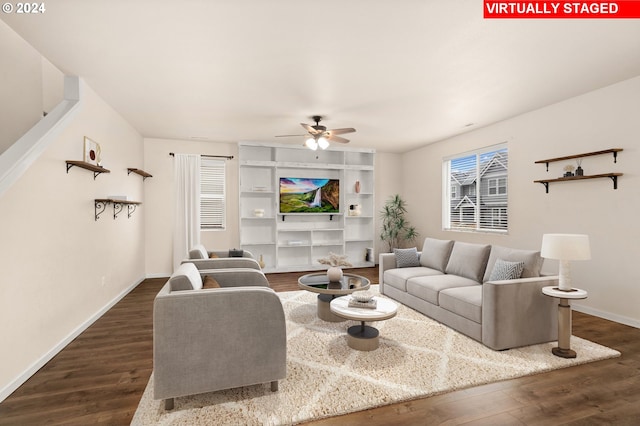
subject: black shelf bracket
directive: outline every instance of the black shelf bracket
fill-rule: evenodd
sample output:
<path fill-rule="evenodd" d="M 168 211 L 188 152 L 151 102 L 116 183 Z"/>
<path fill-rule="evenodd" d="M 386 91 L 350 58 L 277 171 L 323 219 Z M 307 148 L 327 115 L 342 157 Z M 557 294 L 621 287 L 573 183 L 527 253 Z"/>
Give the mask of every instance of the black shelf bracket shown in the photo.
<path fill-rule="evenodd" d="M 548 194 L 549 192 L 549 182 L 539 182 L 545 186 L 546 193 Z"/>
<path fill-rule="evenodd" d="M 123 203 L 121 203 L 115 201 L 114 200 L 113 205 L 114 214 L 113 212 L 113 217 L 115 220 L 117 216 L 123 209 Z"/>
<path fill-rule="evenodd" d="M 544 163 L 546 164 L 546 172 L 550 171 L 549 170 L 549 162 Z"/>
<path fill-rule="evenodd" d="M 613 183 L 613 189 L 616 190 L 617 190 L 617 180 L 618 176 L 608 176 L 612 179 Z M 615 157 L 615 152 L 614 155 Z"/>
<path fill-rule="evenodd" d="M 96 200 L 95 203 L 94 209 L 95 213 L 95 221 L 97 221 L 98 220 L 100 215 L 104 212 L 108 203 L 109 202 L 100 201 Z"/>
<path fill-rule="evenodd" d="M 615 163 L 617 163 L 617 153 L 618 153 L 617 151 L 613 151 L 614 164 Z"/>
<path fill-rule="evenodd" d="M 137 206 L 136 204 L 128 204 L 127 207 L 127 216 L 129 219 L 135 210 L 136 210 Z"/>

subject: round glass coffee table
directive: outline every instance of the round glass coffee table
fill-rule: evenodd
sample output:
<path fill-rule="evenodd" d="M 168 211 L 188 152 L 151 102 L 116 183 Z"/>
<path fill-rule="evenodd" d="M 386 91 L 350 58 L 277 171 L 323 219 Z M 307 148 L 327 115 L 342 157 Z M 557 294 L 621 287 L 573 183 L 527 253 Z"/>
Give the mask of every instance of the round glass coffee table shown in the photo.
<path fill-rule="evenodd" d="M 325 321 L 332 322 L 340 322 L 345 321 L 345 319 L 332 313 L 330 309 L 330 304 L 333 299 L 339 296 L 347 295 L 360 290 L 367 290 L 370 286 L 370 281 L 365 277 L 349 273 L 344 273 L 341 281 L 330 282 L 325 272 L 321 273 L 315 273 L 304 275 L 297 280 L 300 288 L 311 292 L 318 293 L 317 302 L 317 317 Z"/>
<path fill-rule="evenodd" d="M 396 316 L 398 305 L 392 301 L 378 297 L 373 297 L 376 302 L 376 308 L 349 307 L 349 301 L 352 296 L 345 296 L 334 299 L 330 304 L 330 310 L 335 314 L 346 319 L 351 320 L 360 321 L 362 324 L 349 327 L 347 331 L 348 336 L 347 340 L 348 346 L 354 349 L 362 351 L 371 351 L 379 348 L 379 330 L 374 327 L 365 325 L 365 321 L 382 321 Z"/>

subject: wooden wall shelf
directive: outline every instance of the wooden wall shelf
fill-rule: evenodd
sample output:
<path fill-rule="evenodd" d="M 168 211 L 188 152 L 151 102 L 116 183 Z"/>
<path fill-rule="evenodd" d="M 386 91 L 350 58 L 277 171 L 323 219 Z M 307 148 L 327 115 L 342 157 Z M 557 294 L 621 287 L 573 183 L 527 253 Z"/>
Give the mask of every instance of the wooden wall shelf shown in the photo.
<path fill-rule="evenodd" d="M 549 183 L 554 182 L 558 182 L 571 181 L 591 179 L 604 178 L 611 178 L 613 182 L 613 190 L 617 189 L 617 178 L 623 175 L 623 173 L 607 173 L 605 174 L 590 175 L 578 176 L 564 177 L 560 178 L 540 180 L 535 180 L 534 183 L 540 183 L 544 185 L 547 193 L 549 192 Z"/>
<path fill-rule="evenodd" d="M 99 174 L 104 173 L 110 173 L 110 170 L 104 168 L 84 161 L 66 160 L 66 169 L 68 174 L 70 168 L 76 166 L 88 170 L 92 171 L 94 174 L 94 180 Z"/>
<path fill-rule="evenodd" d="M 127 208 L 127 217 L 130 218 L 132 214 L 135 210 L 138 205 L 142 204 L 141 202 L 124 200 L 112 199 L 95 199 L 95 220 L 97 221 L 100 215 L 105 211 L 108 204 L 113 204 L 113 218 L 116 219 L 117 215 L 123 210 L 125 205 Z"/>
<path fill-rule="evenodd" d="M 567 156 L 535 161 L 536 164 L 546 164 L 547 171 L 548 173 L 548 167 L 549 163 L 554 162 L 562 161 L 586 157 L 606 154 L 613 153 L 614 163 L 618 162 L 617 161 L 617 153 L 624 150 L 621 148 L 612 148 L 610 149 L 580 154 Z"/>
<path fill-rule="evenodd" d="M 145 171 L 140 169 L 134 168 L 128 168 L 128 175 L 132 173 L 138 174 L 139 175 L 143 177 L 143 182 L 146 178 L 151 177 L 152 177 L 152 175 Z"/>
<path fill-rule="evenodd" d="M 535 180 L 534 183 L 542 183 L 545 187 L 546 193 L 549 193 L 549 183 L 554 182 L 559 182 L 583 180 L 602 178 L 610 178 L 613 182 L 613 190 L 617 189 L 618 177 L 623 175 L 623 173 L 603 173 L 605 174 L 568 176 L 559 178 L 549 179 Z M 535 161 L 535 164 L 545 164 L 548 173 L 549 163 L 592 156 L 608 154 L 613 154 L 614 162 L 615 164 L 617 161 L 617 153 L 624 150 L 621 148 L 612 148 L 604 150 L 573 155 L 542 160 Z"/>

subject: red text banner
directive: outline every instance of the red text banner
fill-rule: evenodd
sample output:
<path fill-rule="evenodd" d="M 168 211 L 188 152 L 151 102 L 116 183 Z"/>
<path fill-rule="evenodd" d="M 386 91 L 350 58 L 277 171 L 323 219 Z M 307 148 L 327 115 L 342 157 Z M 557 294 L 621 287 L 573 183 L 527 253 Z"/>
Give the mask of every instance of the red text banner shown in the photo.
<path fill-rule="evenodd" d="M 640 0 L 626 0 L 609 2 L 587 1 L 498 1 L 484 0 L 484 18 L 489 19 L 636 19 L 640 18 Z"/>

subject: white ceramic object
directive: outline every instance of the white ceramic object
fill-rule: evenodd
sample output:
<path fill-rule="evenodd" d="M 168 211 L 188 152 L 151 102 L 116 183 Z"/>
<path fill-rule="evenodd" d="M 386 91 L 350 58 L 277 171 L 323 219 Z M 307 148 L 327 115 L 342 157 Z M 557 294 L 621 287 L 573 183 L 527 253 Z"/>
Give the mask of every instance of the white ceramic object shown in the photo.
<path fill-rule="evenodd" d="M 370 301 L 374 296 L 373 292 L 367 291 L 357 291 L 353 293 L 352 293 L 351 297 L 356 301 L 365 303 Z"/>
<path fill-rule="evenodd" d="M 341 280 L 343 276 L 343 272 L 341 268 L 332 266 L 328 268 L 327 272 L 327 276 L 330 282 L 337 282 Z"/>

